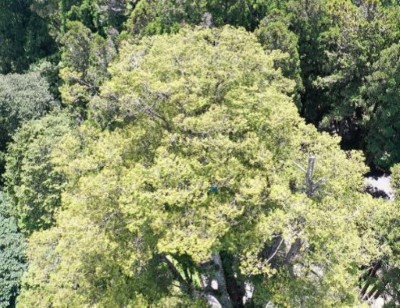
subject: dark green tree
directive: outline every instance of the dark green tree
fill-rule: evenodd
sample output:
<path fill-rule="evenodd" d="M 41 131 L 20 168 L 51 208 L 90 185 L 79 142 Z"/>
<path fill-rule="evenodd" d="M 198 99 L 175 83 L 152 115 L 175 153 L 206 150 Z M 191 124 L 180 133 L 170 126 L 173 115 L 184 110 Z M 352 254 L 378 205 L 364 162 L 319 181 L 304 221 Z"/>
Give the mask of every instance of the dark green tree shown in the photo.
<path fill-rule="evenodd" d="M 10 214 L 11 210 L 10 208 L 11 202 L 4 193 L 0 193 L 0 307 L 15 307 L 15 301 L 19 291 L 20 280 L 22 275 L 26 268 L 25 257 L 25 240 L 22 234 L 18 231 L 16 219 Z"/>
<path fill-rule="evenodd" d="M 285 54 L 282 58 L 275 61 L 275 65 L 281 69 L 284 76 L 293 80 L 296 82 L 296 86 L 294 90 L 296 104 L 298 104 L 300 109 L 300 94 L 303 90 L 303 84 L 301 76 L 299 48 L 298 35 L 289 29 L 290 21 L 290 17 L 284 14 L 283 10 L 274 9 L 263 19 L 261 21 L 258 28 L 256 29 L 255 33 L 259 41 L 268 52 L 275 51 L 285 52 Z"/>
<path fill-rule="evenodd" d="M 366 77 L 370 74 L 372 65 L 378 60 L 381 51 L 389 46 L 398 39 L 397 30 L 398 26 L 393 23 L 392 17 L 388 10 L 381 6 L 375 1 L 365 1 L 356 6 L 346 1 L 331 1 L 328 6 L 328 13 L 330 17 L 329 29 L 320 34 L 319 40 L 325 55 L 324 61 L 321 72 L 313 82 L 313 90 L 320 94 L 320 103 L 325 107 L 320 124 L 320 128 L 333 130 L 341 135 L 345 144 L 352 147 L 362 147 L 361 139 L 366 131 L 368 108 L 361 96 L 361 92 L 365 82 Z"/>
<path fill-rule="evenodd" d="M 31 0 L 14 0 L 16 1 L 1 0 L 0 3 L 0 73 L 5 74 L 5 73 L 16 72 L 20 73 L 28 69 L 30 64 L 42 58 L 50 55 L 56 51 L 54 42 L 48 33 L 48 26 L 42 18 L 30 10 Z"/>
<path fill-rule="evenodd" d="M 372 73 L 367 77 L 367 81 L 363 91 L 364 99 L 368 107 L 368 114 L 366 114 L 368 122 L 368 130 L 365 141 L 367 152 L 371 160 L 378 166 L 387 168 L 400 161 L 400 149 L 399 145 L 400 133 L 400 124 L 399 120 L 400 116 L 400 44 L 395 44 L 383 51 L 379 60 L 374 64 Z"/>

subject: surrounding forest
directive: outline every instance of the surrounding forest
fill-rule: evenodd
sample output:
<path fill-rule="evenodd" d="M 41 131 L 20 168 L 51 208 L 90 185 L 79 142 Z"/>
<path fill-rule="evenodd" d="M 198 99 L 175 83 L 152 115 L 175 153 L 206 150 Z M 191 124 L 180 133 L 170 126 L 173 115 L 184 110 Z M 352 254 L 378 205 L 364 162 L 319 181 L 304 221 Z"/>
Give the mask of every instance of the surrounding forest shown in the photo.
<path fill-rule="evenodd" d="M 216 307 L 367 307 L 380 300 L 385 307 L 400 306 L 400 198 L 389 200 L 372 196 L 365 188 L 364 177 L 370 171 L 391 174 L 392 188 L 400 193 L 400 0 L 0 0 L 0 307 Z"/>

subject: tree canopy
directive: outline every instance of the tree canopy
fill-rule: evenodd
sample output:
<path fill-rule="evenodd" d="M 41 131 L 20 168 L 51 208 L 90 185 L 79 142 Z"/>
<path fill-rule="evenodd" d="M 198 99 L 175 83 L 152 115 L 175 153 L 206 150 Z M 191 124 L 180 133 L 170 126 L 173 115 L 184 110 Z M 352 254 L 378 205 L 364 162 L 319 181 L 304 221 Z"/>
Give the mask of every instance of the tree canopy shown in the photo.
<path fill-rule="evenodd" d="M 362 173 L 365 169 L 359 152 L 341 152 L 336 138 L 317 132 L 315 128 L 304 123 L 287 93 L 294 84 L 274 68 L 274 61 L 281 58 L 279 54 L 267 55 L 255 37 L 242 30 L 225 27 L 220 30 L 202 29 L 185 29 L 174 35 L 145 38 L 137 45 L 127 44 L 121 49 L 119 59 L 110 68 L 111 80 L 103 84 L 100 93 L 90 104 L 89 116 L 95 125 L 83 125 L 74 133 L 67 135 L 55 153 L 53 161 L 69 180 L 55 227 L 31 236 L 28 255 L 31 266 L 25 277 L 20 302 L 22 306 L 38 305 L 38 300 L 54 304 L 115 306 L 138 305 L 185 305 L 187 300 L 217 299 L 224 307 L 239 305 L 246 283 L 254 287 L 254 297 L 248 300 L 257 305 L 271 301 L 283 305 L 334 305 L 339 303 L 351 305 L 358 303 L 357 290 L 360 266 L 371 262 L 381 255 L 380 233 L 369 233 L 369 225 L 390 215 L 390 206 L 381 204 L 378 209 L 371 196 L 363 194 Z M 218 281 L 217 291 L 209 285 L 213 279 Z M 166 277 L 160 284 L 158 276 Z M 43 278 L 43 270 L 50 271 Z M 46 251 L 54 251 L 45 257 Z"/>
<path fill-rule="evenodd" d="M 0 0 L 0 263 L 0 307 L 362 307 L 382 302 L 389 307 L 400 305 L 399 217 L 400 157 L 398 137 L 400 2 L 389 0 L 178 0 Z"/>

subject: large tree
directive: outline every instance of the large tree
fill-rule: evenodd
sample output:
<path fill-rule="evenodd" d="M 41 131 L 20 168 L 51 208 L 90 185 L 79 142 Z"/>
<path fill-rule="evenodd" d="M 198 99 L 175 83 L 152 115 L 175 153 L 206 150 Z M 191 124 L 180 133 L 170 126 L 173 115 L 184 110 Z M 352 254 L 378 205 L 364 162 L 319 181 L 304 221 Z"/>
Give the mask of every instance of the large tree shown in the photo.
<path fill-rule="evenodd" d="M 362 193 L 363 187 L 362 173 L 366 170 L 359 152 L 340 152 L 337 138 L 319 133 L 300 118 L 294 104 L 288 95 L 294 84 L 283 77 L 274 67 L 274 59 L 282 59 L 278 53 L 267 55 L 251 33 L 226 27 L 221 29 L 185 29 L 175 35 L 146 38 L 137 44 L 125 44 L 119 59 L 110 69 L 113 78 L 102 86 L 101 94 L 90 102 L 90 121 L 65 137 L 62 145 L 53 151 L 53 162 L 69 181 L 63 196 L 61 209 L 54 228 L 32 235 L 29 245 L 29 267 L 20 299 L 20 306 L 72 305 L 125 306 L 173 306 L 217 302 L 226 307 L 243 307 L 243 297 L 251 304 L 262 305 L 271 302 L 279 305 L 300 306 L 358 305 L 360 265 L 367 265 L 381 256 L 380 232 L 371 232 L 374 222 L 389 216 L 393 211 L 389 203 L 377 207 L 372 198 Z M 252 296 L 245 292 L 249 288 L 253 289 Z"/>

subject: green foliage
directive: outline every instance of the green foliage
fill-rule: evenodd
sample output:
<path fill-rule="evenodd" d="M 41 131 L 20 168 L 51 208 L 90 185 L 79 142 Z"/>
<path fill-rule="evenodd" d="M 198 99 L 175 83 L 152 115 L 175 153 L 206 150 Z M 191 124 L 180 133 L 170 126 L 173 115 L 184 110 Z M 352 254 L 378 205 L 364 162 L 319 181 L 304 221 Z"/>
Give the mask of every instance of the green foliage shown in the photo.
<path fill-rule="evenodd" d="M 4 150 L 7 143 L 17 128 L 23 123 L 33 119 L 37 119 L 45 115 L 48 111 L 56 106 L 52 96 L 49 91 L 47 81 L 37 73 L 28 73 L 23 75 L 16 74 L 0 75 L 0 126 L 2 130 L 2 134 L 0 140 L 0 150 Z"/>
<path fill-rule="evenodd" d="M 46 20 L 50 26 L 50 29 L 53 36 L 59 39 L 64 35 L 68 28 L 67 24 L 71 21 L 76 21 L 80 22 L 88 28 L 95 32 L 105 35 L 109 29 L 113 29 L 120 30 L 127 14 L 134 8 L 135 1 L 131 0 L 113 0 L 111 1 L 105 0 L 32 0 L 32 10 Z"/>
<path fill-rule="evenodd" d="M 399 49 L 400 45 L 396 44 L 383 51 L 379 60 L 374 64 L 372 73 L 368 76 L 366 85 L 363 91 L 365 101 L 368 103 L 369 113 L 368 115 L 370 119 L 368 129 L 368 134 L 366 140 L 367 150 L 376 165 L 388 168 L 395 163 L 400 161 L 400 150 L 398 144 L 398 140 L 400 137 L 400 125 L 397 120 L 400 115 L 399 84 L 400 86 L 400 69 L 399 60 L 400 54 Z"/>
<path fill-rule="evenodd" d="M 204 277 L 213 277 L 217 270 L 206 265 L 220 255 L 232 257 L 224 267 L 238 286 L 246 281 L 256 288 L 252 304 L 260 306 L 270 301 L 281 306 L 359 306 L 358 290 L 360 267 L 381 257 L 389 248 L 381 239 L 381 232 L 372 228 L 375 222 L 390 218 L 394 210 L 389 203 L 378 206 L 371 197 L 362 193 L 365 168 L 360 153 L 339 151 L 338 138 L 319 133 L 300 118 L 292 101 L 287 95 L 295 85 L 274 68 L 274 61 L 282 58 L 278 53 L 266 54 L 254 36 L 242 30 L 225 27 L 221 29 L 185 29 L 174 35 L 145 38 L 138 44 L 124 44 L 118 61 L 109 68 L 113 78 L 102 86 L 101 95 L 91 101 L 89 112 L 91 121 L 65 137 L 61 146 L 54 150 L 53 164 L 69 178 L 57 222 L 51 229 L 33 234 L 29 244 L 29 268 L 19 302 L 21 306 L 69 305 L 73 306 L 96 305 L 100 307 L 145 305 L 158 306 L 186 306 L 189 300 L 201 301 L 210 294 L 223 301 L 224 290 L 210 291 L 204 286 Z M 316 168 L 308 182 L 303 177 L 311 152 L 317 157 Z"/>
<path fill-rule="evenodd" d="M 280 60 L 276 60 L 276 66 L 282 69 L 282 74 L 286 77 L 296 81 L 295 93 L 296 97 L 296 104 L 301 105 L 299 94 L 303 89 L 300 65 L 300 58 L 298 48 L 298 36 L 288 28 L 289 18 L 283 15 L 282 11 L 277 10 L 273 10 L 261 21 L 259 26 L 256 30 L 255 33 L 263 47 L 268 51 L 278 50 L 287 54 Z"/>
<path fill-rule="evenodd" d="M 13 202 L 13 215 L 17 218 L 19 226 L 24 233 L 29 234 L 36 230 L 46 229 L 52 225 L 54 221 L 54 215 L 61 203 L 60 196 L 65 180 L 63 176 L 55 170 L 51 161 L 51 156 L 52 150 L 63 136 L 71 130 L 71 120 L 65 114 L 51 114 L 38 120 L 30 121 L 25 124 L 17 131 L 13 137 L 13 142 L 9 145 L 6 157 L 6 170 L 4 177 L 7 191 L 11 197 Z"/>
<path fill-rule="evenodd" d="M 101 0 L 94 1 L 88 0 L 81 1 L 73 0 L 54 0 L 50 1 L 34 0 L 32 6 L 33 10 L 48 22 L 52 36 L 59 42 L 61 62 L 59 66 L 61 82 L 60 93 L 64 103 L 71 105 L 84 117 L 85 106 L 91 96 L 97 93 L 99 85 L 108 77 L 107 66 L 114 57 L 116 52 L 115 42 L 126 16 L 134 7 L 134 2 L 130 1 L 116 0 L 111 1 Z"/>
<path fill-rule="evenodd" d="M 256 0 L 246 0 L 242 1 L 226 0 L 208 0 L 192 1 L 188 0 L 180 1 L 140 0 L 132 12 L 126 24 L 127 29 L 131 34 L 142 36 L 166 33 L 175 33 L 184 25 L 201 25 L 206 27 L 215 26 L 219 27 L 226 25 L 242 26 L 249 30 L 254 30 L 260 21 L 265 15 L 268 9 L 274 7 L 279 4 L 279 1 L 271 0 L 262 1 Z"/>
<path fill-rule="evenodd" d="M 214 300 L 224 307 L 242 307 L 246 286 L 254 290 L 245 305 L 252 307 L 271 305 L 286 307 L 361 307 L 368 298 L 383 296 L 394 307 L 399 301 L 399 203 L 373 199 L 364 192 L 363 176 L 367 171 L 362 154 L 341 149 L 363 149 L 371 166 L 392 171 L 393 188 L 400 190 L 399 113 L 400 2 L 392 0 L 199 0 L 0 0 L 0 142 L 0 172 L 4 180 L 0 202 L 0 306 L 43 307 L 209 307 Z M 25 241 L 20 231 L 28 238 L 28 264 L 25 259 Z M 21 295 L 17 298 L 21 276 L 26 268 Z M 312 123 L 319 129 L 342 137 L 330 136 L 305 123 Z M 219 283 L 216 291 L 210 281 Z"/>
<path fill-rule="evenodd" d="M 28 0 L 18 0 L 12 1 L 2 0 L 0 3 L 0 31 L 1 35 L 0 56 L 0 73 L 3 74 L 14 72 L 21 73 L 28 69 L 29 65 L 43 57 L 50 55 L 55 51 L 54 43 L 48 34 L 46 23 L 37 15 L 30 10 L 30 5 L 32 1 Z"/>
<path fill-rule="evenodd" d="M 382 235 L 381 241 L 385 243 L 388 248 L 381 257 L 372 264 L 364 277 L 367 276 L 366 281 L 367 288 L 363 288 L 368 292 L 364 292 L 373 296 L 386 298 L 385 307 L 396 307 L 397 304 L 400 298 L 400 282 L 399 278 L 400 272 L 400 244 L 399 237 L 400 227 L 398 215 L 399 211 L 399 200 L 398 200 L 400 185 L 400 165 L 396 164 L 391 169 L 391 185 L 395 192 L 396 201 L 393 201 L 393 210 L 397 214 L 387 217 L 381 221 L 377 220 L 373 226 L 374 230 L 378 230 Z"/>
<path fill-rule="evenodd" d="M 59 81 L 59 69 L 58 65 L 54 63 L 51 59 L 46 58 L 41 60 L 30 66 L 29 72 L 33 73 L 37 73 L 43 78 L 47 81 L 50 93 L 52 94 L 55 99 L 59 101 L 60 97 L 59 88 L 60 79 Z"/>
<path fill-rule="evenodd" d="M 18 231 L 15 218 L 10 215 L 10 211 L 11 203 L 5 194 L 1 193 L 0 198 L 0 278 L 0 307 L 14 307 L 16 298 L 19 292 L 20 280 L 22 275 L 26 268 L 25 257 L 25 241 L 23 235 Z"/>
<path fill-rule="evenodd" d="M 395 164 L 391 169 L 391 183 L 393 187 L 394 190 L 395 188 L 395 191 L 399 191 L 400 189 L 400 164 Z"/>
<path fill-rule="evenodd" d="M 326 103 L 328 112 L 323 121 L 326 124 L 332 121 L 341 135 L 355 134 L 357 129 L 364 129 L 368 108 L 363 101 L 360 94 L 365 78 L 370 72 L 371 66 L 378 58 L 381 50 L 389 46 L 398 39 L 398 26 L 391 21 L 391 17 L 385 9 L 378 4 L 371 6 L 366 2 L 357 7 L 347 1 L 336 1 L 328 6 L 331 23 L 328 30 L 320 34 L 320 41 L 326 57 L 324 61 L 320 75 L 315 81 L 315 86 L 323 91 L 323 99 Z M 351 131 L 346 134 L 346 130 Z"/>
<path fill-rule="evenodd" d="M 68 25 L 68 31 L 63 37 L 63 41 L 62 58 L 60 76 L 64 83 L 60 88 L 61 96 L 65 104 L 69 104 L 76 107 L 85 109 L 85 105 L 89 101 L 91 97 L 97 93 L 100 85 L 108 76 L 107 67 L 116 54 L 115 47 L 111 39 L 105 39 L 97 34 L 94 34 L 80 22 L 70 22 Z"/>
<path fill-rule="evenodd" d="M 383 50 L 398 42 L 400 36 L 398 22 L 400 6 L 377 1 L 315 0 L 311 1 L 284 1 L 277 5 L 269 7 L 265 18 L 255 32 L 268 51 L 278 49 L 288 53 L 290 57 L 282 59 L 278 64 L 285 75 L 296 81 L 297 103 L 302 116 L 322 129 L 343 136 L 342 145 L 346 148 L 362 148 L 368 153 L 369 160 L 382 167 L 388 169 L 393 162 L 398 162 L 398 157 L 392 160 L 380 157 L 385 147 L 377 144 L 373 135 L 368 135 L 375 115 L 370 101 L 364 95 L 364 88 L 368 88 L 367 77 L 373 73 Z M 381 140 L 388 139 L 386 135 Z M 384 113 L 388 109 L 382 109 Z"/>

